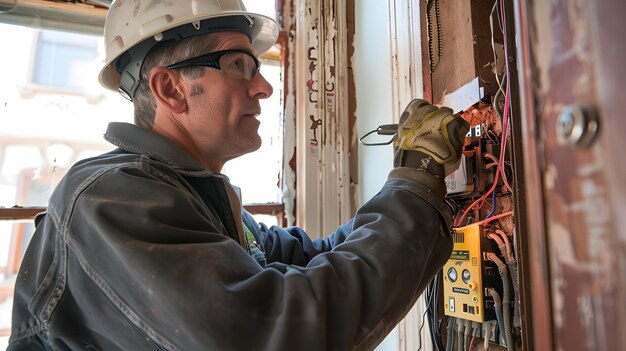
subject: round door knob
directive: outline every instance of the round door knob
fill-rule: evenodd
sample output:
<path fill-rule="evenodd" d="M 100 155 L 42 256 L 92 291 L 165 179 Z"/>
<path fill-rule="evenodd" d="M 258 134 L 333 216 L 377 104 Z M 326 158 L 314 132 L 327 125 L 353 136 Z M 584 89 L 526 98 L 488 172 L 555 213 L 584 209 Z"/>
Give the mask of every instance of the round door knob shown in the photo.
<path fill-rule="evenodd" d="M 581 148 L 587 148 L 594 142 L 599 131 L 599 122 L 595 107 L 588 105 L 566 105 L 561 109 L 556 122 L 556 132 L 559 143 L 563 145 L 569 145 Z"/>

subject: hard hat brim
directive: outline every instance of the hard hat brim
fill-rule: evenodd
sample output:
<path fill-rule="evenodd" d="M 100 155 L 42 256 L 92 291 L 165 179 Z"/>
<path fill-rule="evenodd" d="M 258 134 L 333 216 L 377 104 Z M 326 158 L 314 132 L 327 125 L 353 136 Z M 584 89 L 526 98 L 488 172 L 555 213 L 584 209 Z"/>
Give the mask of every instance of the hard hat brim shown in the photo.
<path fill-rule="evenodd" d="M 214 15 L 196 18 L 193 20 L 200 21 L 213 18 L 242 15 L 251 17 L 253 20 L 253 24 L 251 28 L 251 44 L 254 54 L 258 56 L 270 49 L 276 42 L 279 32 L 278 24 L 272 19 L 264 15 L 252 13 L 245 11 L 229 11 Z M 99 74 L 99 81 L 101 85 L 110 90 L 118 91 L 120 84 L 120 75 L 115 68 L 114 64 L 119 55 L 108 60 Z M 146 35 L 145 38 L 151 37 L 161 32 L 189 23 L 190 22 L 183 21 L 174 23 L 169 26 L 153 33 Z M 129 48 L 139 44 L 142 40 L 128 44 Z"/>

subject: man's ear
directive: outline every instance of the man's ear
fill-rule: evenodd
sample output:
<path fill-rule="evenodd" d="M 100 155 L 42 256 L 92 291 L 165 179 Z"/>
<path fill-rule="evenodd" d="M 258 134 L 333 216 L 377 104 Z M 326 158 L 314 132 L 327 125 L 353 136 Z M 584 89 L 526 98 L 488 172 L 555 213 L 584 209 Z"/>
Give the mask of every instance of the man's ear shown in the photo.
<path fill-rule="evenodd" d="M 156 67 L 151 70 L 149 78 L 149 86 L 157 103 L 173 113 L 183 113 L 188 109 L 185 91 L 178 72 L 164 67 Z"/>

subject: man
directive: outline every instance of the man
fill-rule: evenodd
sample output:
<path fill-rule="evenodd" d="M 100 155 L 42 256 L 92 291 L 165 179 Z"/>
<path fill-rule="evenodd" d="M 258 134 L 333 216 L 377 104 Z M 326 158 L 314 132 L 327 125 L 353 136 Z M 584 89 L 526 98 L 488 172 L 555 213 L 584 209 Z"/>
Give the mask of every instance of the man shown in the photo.
<path fill-rule="evenodd" d="M 269 18 L 247 13 L 240 1 L 211 0 L 150 3 L 120 0 L 112 4 L 105 27 L 107 61 L 99 79 L 106 88 L 117 89 L 134 103 L 136 125 L 112 123 L 104 136 L 119 149 L 75 164 L 55 190 L 45 216 L 37 218 L 37 229 L 25 255 L 16 284 L 10 350 L 344 350 L 373 348 L 404 316 L 430 280 L 448 258 L 452 245 L 449 235 L 450 211 L 444 204 L 445 188 L 443 178 L 457 163 L 467 124 L 445 108 L 438 109 L 418 99 L 410 104 L 400 120 L 395 167 L 381 192 L 359 209 L 354 218 L 325 239 L 311 240 L 300 228 L 269 228 L 256 222 L 241 207 L 237 193 L 220 171 L 226 161 L 260 148 L 258 129 L 259 100 L 270 96 L 273 90 L 258 71 L 257 55 L 268 49 L 277 37 L 277 25 Z"/>

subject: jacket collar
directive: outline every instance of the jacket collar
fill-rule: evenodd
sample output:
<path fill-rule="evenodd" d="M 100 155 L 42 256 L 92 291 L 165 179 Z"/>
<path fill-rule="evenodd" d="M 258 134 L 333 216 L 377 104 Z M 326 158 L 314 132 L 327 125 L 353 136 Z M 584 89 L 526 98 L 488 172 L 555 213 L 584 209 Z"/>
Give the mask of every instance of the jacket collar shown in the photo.
<path fill-rule="evenodd" d="M 204 169 L 196 160 L 171 141 L 163 136 L 145 128 L 133 124 L 121 122 L 110 122 L 104 137 L 109 142 L 123 150 L 134 153 L 143 154 L 162 161 L 181 172 L 193 176 L 204 176 L 209 175 L 223 178 L 228 185 L 233 188 L 236 197 L 241 203 L 241 192 L 240 188 L 235 186 L 230 183 L 230 179 L 225 175 Z"/>
<path fill-rule="evenodd" d="M 214 173 L 204 169 L 198 162 L 174 143 L 161 135 L 145 128 L 133 124 L 120 122 L 110 122 L 104 137 L 109 142 L 123 150 L 135 153 L 144 154 L 162 161 L 177 169 L 189 171 L 199 171 L 209 173 Z"/>

